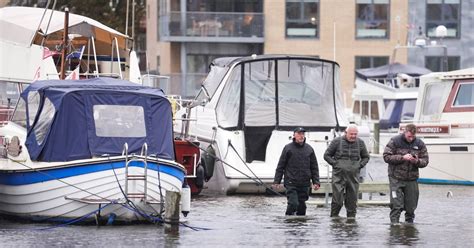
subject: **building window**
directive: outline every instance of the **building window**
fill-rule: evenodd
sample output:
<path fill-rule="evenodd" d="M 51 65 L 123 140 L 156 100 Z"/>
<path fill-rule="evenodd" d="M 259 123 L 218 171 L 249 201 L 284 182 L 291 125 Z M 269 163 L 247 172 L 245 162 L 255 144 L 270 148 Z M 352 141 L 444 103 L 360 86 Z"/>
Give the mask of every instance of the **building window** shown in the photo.
<path fill-rule="evenodd" d="M 286 0 L 286 37 L 300 37 L 319 38 L 319 0 Z"/>
<path fill-rule="evenodd" d="M 389 63 L 389 57 L 387 56 L 356 56 L 355 59 L 355 69 L 373 68 L 376 67 L 386 65 Z"/>
<path fill-rule="evenodd" d="M 425 67 L 430 70 L 434 72 L 449 71 L 456 70 L 460 69 L 460 57 L 458 56 L 448 56 L 447 59 L 447 66 L 442 64 L 445 57 L 441 56 L 426 56 L 425 59 Z"/>
<path fill-rule="evenodd" d="M 389 38 L 389 0 L 356 0 L 356 38 Z"/>
<path fill-rule="evenodd" d="M 426 28 L 428 37 L 436 37 L 435 31 L 437 26 L 444 25 L 447 29 L 447 37 L 452 38 L 460 38 L 460 0 L 427 0 L 426 15 Z"/>

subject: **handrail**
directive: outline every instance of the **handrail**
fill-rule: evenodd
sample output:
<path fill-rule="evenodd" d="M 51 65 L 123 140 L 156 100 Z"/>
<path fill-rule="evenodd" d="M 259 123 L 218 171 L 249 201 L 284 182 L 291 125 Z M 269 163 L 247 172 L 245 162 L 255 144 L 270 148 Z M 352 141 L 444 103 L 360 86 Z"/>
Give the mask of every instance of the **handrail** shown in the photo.
<path fill-rule="evenodd" d="M 123 147 L 122 156 L 128 156 L 128 143 L 124 143 Z"/>
<path fill-rule="evenodd" d="M 95 74 L 96 74 L 98 78 L 99 76 L 99 72 L 98 65 L 97 56 L 95 43 L 94 39 L 96 38 L 93 36 L 91 38 L 93 50 L 94 55 L 95 67 L 96 67 Z"/>
<path fill-rule="evenodd" d="M 145 157 L 147 156 L 147 152 L 148 148 L 146 141 L 142 146 L 141 152 L 141 156 L 145 156 Z"/>
<path fill-rule="evenodd" d="M 120 79 L 123 79 L 123 76 L 121 71 L 120 60 L 119 48 L 118 41 L 117 37 L 114 37 L 115 46 L 117 54 L 118 67 L 119 75 L 120 75 Z M 113 57 L 113 50 L 112 52 L 112 59 Z"/>

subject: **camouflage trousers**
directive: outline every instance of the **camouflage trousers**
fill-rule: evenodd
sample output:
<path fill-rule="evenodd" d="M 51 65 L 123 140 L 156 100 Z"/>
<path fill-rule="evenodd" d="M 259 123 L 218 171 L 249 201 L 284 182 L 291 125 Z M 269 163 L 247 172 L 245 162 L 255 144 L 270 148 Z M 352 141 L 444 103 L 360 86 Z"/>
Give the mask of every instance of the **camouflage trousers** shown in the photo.
<path fill-rule="evenodd" d="M 419 196 L 419 192 L 418 183 L 416 180 L 408 181 L 399 180 L 389 176 L 390 190 L 390 206 L 391 210 L 390 213 L 390 217 L 391 223 L 398 223 L 402 211 L 405 211 L 405 221 L 409 223 L 413 223 L 415 216 L 415 210 L 417 206 Z"/>

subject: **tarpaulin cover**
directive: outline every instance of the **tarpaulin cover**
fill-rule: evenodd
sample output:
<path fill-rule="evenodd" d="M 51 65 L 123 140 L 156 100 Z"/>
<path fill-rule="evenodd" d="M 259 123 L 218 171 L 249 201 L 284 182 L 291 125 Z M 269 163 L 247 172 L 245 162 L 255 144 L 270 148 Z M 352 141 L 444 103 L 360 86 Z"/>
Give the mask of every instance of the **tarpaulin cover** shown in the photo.
<path fill-rule="evenodd" d="M 146 141 L 148 148 L 148 155 L 154 154 L 161 158 L 174 160 L 174 155 L 172 125 L 172 113 L 170 104 L 160 89 L 146 87 L 126 81 L 108 78 L 98 78 L 86 80 L 50 80 L 33 82 L 21 95 L 26 104 L 27 113 L 34 115 L 34 102 L 28 103 L 28 96 L 39 93 L 39 106 L 35 116 L 27 116 L 31 122 L 27 122 L 27 136 L 26 145 L 32 160 L 43 161 L 68 161 L 80 159 L 85 159 L 106 154 L 111 155 L 118 155 L 122 154 L 124 143 L 128 144 L 128 153 L 140 153 L 142 146 Z M 100 114 L 114 118 L 118 120 L 112 124 L 114 130 L 100 131 L 96 125 Z M 131 129 L 122 133 L 116 129 L 125 130 L 130 127 L 127 122 L 134 122 L 130 115 L 135 116 L 142 116 L 142 131 Z M 130 112 L 99 112 L 98 107 L 122 107 L 122 109 L 140 109 L 141 114 Z M 107 131 L 114 134 L 107 136 Z M 102 125 L 102 129 L 108 129 Z M 48 112 L 47 109 L 54 109 Z M 42 136 L 39 130 L 44 133 Z"/>
<path fill-rule="evenodd" d="M 381 66 L 373 68 L 360 69 L 356 70 L 356 76 L 365 80 L 369 78 L 387 78 L 394 77 L 400 73 L 406 74 L 413 77 L 417 77 L 431 72 L 430 70 L 425 68 L 412 65 L 406 65 L 397 63 L 390 64 Z"/>

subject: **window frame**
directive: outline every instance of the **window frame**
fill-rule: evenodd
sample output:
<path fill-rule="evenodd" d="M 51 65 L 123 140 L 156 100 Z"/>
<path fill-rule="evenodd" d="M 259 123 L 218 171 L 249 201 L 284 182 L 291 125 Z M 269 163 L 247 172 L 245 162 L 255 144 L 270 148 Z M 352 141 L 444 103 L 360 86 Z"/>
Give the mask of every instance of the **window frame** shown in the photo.
<path fill-rule="evenodd" d="M 428 20 L 428 4 L 436 4 L 441 5 L 441 18 L 444 18 L 443 11 L 444 8 L 442 6 L 446 4 L 445 1 L 447 0 L 438 0 L 443 2 L 441 4 L 437 3 L 428 3 L 429 0 L 426 0 L 425 5 L 425 11 L 426 9 L 425 17 L 425 26 L 426 36 L 429 38 L 438 38 L 435 36 L 430 36 L 428 32 L 428 25 L 432 23 L 437 23 L 437 22 L 441 23 L 436 26 L 442 25 L 446 26 L 447 21 L 443 20 L 439 21 L 436 21 Z M 459 3 L 456 4 L 459 6 L 457 16 L 457 29 L 456 36 L 446 36 L 442 38 L 444 39 L 460 39 L 461 37 L 461 18 L 462 2 L 463 1 L 459 0 Z"/>
<path fill-rule="evenodd" d="M 317 6 L 316 21 L 316 34 L 315 36 L 311 36 L 299 35 L 298 36 L 292 35 L 288 35 L 288 24 L 287 5 L 289 2 L 298 3 L 299 1 L 300 7 L 300 16 L 298 20 L 299 21 L 294 21 L 289 23 L 295 23 L 302 24 L 304 20 L 301 15 L 304 14 L 304 4 L 307 0 L 285 0 L 285 38 L 288 39 L 320 39 L 320 27 L 321 13 L 320 9 L 321 4 L 321 0 L 314 0 L 314 4 L 315 2 Z"/>
<path fill-rule="evenodd" d="M 442 113 L 466 112 L 470 112 L 474 111 L 474 106 L 454 106 L 454 102 L 456 99 L 460 86 L 464 84 L 474 84 L 474 80 L 472 79 L 466 79 L 462 80 L 456 80 L 449 94 L 448 99 Z"/>
<path fill-rule="evenodd" d="M 356 4 L 355 9 L 355 23 L 354 21 L 355 29 L 355 33 L 354 35 L 356 40 L 390 40 L 390 34 L 391 28 L 390 30 L 391 21 L 390 23 L 391 17 L 391 0 L 388 0 L 387 6 L 388 4 L 387 15 L 387 29 L 386 36 L 384 37 L 360 37 L 357 35 L 358 25 L 358 6 L 356 5 L 360 4 L 356 0 L 355 3 Z M 371 5 L 374 5 L 374 0 L 368 0 L 371 1 Z"/>
<path fill-rule="evenodd" d="M 459 56 L 447 56 L 447 68 L 443 68 L 445 69 L 443 70 L 442 65 L 444 56 L 425 56 L 425 62 L 424 60 L 425 66 L 425 68 L 432 70 L 430 71 L 448 71 L 457 70 L 461 69 L 461 57 Z M 433 58 L 438 58 L 440 63 L 440 68 L 431 68 L 427 67 L 428 63 L 428 59 L 435 59 Z M 458 60 L 456 61 L 459 66 L 455 68 L 453 67 L 450 68 L 450 66 L 448 66 L 454 64 L 452 63 L 453 61 L 451 60 L 451 64 L 449 59 L 454 59 Z M 436 70 L 433 70 L 434 69 Z"/>

